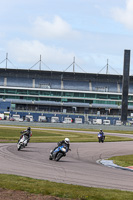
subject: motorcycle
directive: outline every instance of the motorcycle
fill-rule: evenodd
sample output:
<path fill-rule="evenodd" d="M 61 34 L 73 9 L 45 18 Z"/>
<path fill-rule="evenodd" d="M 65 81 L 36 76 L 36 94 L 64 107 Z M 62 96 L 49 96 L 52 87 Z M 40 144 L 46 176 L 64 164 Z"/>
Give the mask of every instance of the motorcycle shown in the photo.
<path fill-rule="evenodd" d="M 23 148 L 25 148 L 25 145 L 26 147 L 29 141 L 29 139 L 26 135 L 22 135 L 21 139 L 18 141 L 17 145 L 18 151 L 22 149 Z"/>
<path fill-rule="evenodd" d="M 68 151 L 65 146 L 61 145 L 63 146 L 60 146 L 56 148 L 52 151 L 51 149 L 50 153 L 49 160 L 53 160 L 58 161 L 64 156 L 66 156 L 66 154 Z"/>
<path fill-rule="evenodd" d="M 105 136 L 99 133 L 98 136 L 99 143 L 102 142 L 103 143 L 105 139 Z"/>

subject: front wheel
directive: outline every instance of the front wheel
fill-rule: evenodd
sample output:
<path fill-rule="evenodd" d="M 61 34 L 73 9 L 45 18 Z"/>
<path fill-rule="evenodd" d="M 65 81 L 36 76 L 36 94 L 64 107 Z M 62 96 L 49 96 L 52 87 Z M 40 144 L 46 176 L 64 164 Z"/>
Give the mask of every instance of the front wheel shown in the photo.
<path fill-rule="evenodd" d="M 22 150 L 21 149 L 21 145 L 18 146 L 18 151 Z"/>
<path fill-rule="evenodd" d="M 61 158 L 62 156 L 63 158 L 63 154 L 62 153 L 58 153 L 55 159 L 55 161 L 59 161 Z"/>

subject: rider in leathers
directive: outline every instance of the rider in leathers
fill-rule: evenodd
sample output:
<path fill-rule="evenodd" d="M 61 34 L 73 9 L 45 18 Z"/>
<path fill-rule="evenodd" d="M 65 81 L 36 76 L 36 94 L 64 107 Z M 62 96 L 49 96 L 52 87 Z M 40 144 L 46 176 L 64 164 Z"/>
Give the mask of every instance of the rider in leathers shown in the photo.
<path fill-rule="evenodd" d="M 101 130 L 103 129 L 100 129 L 99 133 L 105 140 L 105 136 L 103 131 Z"/>
<path fill-rule="evenodd" d="M 69 138 L 64 138 L 66 139 L 59 142 L 58 143 L 58 147 L 61 146 L 62 146 L 66 147 L 67 151 L 71 149 L 69 148 L 70 146 L 69 142 L 70 142 Z"/>
<path fill-rule="evenodd" d="M 30 140 L 30 138 L 32 134 L 31 128 L 29 126 L 26 130 L 19 132 L 23 134 L 20 136 L 20 140 L 24 134 L 25 135 L 28 137 L 28 143 Z"/>
<path fill-rule="evenodd" d="M 70 142 L 69 138 L 65 138 L 65 139 L 57 143 L 58 147 L 63 145 L 65 148 L 66 146 L 66 150 L 69 151 L 70 150 L 71 151 L 70 147 L 69 149 L 70 145 L 69 142 Z M 51 154 L 52 154 L 57 147 L 55 147 L 54 150 L 51 150 Z"/>

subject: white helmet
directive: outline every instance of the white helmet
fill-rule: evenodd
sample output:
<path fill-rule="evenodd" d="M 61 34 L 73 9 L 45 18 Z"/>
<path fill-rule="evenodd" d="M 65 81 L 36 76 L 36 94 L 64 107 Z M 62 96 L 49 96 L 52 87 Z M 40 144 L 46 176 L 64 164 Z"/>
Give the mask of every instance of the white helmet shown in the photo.
<path fill-rule="evenodd" d="M 64 140 L 66 144 L 69 144 L 70 141 L 69 138 L 65 138 L 65 140 Z"/>

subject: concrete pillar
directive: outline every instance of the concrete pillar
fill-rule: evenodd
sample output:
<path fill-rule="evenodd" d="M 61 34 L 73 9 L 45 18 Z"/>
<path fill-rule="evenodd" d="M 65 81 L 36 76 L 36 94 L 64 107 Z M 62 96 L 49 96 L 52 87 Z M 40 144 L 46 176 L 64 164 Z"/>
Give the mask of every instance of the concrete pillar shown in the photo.
<path fill-rule="evenodd" d="M 121 121 L 122 121 L 125 126 L 127 121 L 128 103 L 128 94 L 129 82 L 129 78 L 130 62 L 130 50 L 124 50 L 124 60 L 123 73 L 122 88 L 122 104 L 121 117 Z"/>

